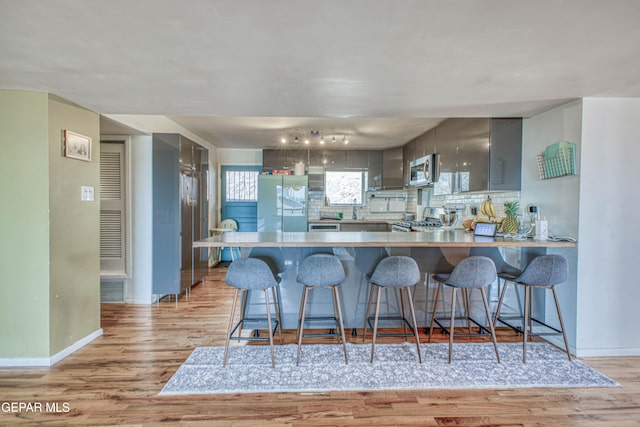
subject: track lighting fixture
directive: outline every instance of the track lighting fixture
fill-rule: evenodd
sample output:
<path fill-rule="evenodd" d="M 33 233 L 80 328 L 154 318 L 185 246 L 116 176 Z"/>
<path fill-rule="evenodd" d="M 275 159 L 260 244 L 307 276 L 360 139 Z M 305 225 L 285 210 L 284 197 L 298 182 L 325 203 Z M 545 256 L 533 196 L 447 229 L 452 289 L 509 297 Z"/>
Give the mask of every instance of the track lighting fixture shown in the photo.
<path fill-rule="evenodd" d="M 292 130 L 294 131 L 288 131 L 280 137 L 280 142 L 285 145 L 289 142 L 294 145 L 296 145 L 303 142 L 305 146 L 312 147 L 316 145 L 325 145 L 327 141 L 325 138 L 330 138 L 330 143 L 335 145 L 341 135 L 341 140 L 343 145 L 347 145 L 350 141 L 346 134 L 327 132 L 323 132 L 318 130 L 304 131 Z"/>

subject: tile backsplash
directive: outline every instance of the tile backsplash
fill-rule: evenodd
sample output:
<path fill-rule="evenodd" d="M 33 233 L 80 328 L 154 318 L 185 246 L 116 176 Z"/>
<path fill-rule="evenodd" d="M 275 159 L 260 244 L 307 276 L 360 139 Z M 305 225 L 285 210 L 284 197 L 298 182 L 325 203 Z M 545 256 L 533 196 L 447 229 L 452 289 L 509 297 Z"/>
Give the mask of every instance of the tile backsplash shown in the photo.
<path fill-rule="evenodd" d="M 404 212 L 415 212 L 416 206 L 416 192 L 407 190 L 397 189 L 399 190 L 371 191 L 365 192 L 365 202 L 364 206 L 356 206 L 356 214 L 358 219 L 374 220 L 401 219 Z M 320 219 L 320 211 L 335 212 L 342 212 L 344 219 L 351 219 L 353 212 L 353 206 L 324 206 L 324 194 L 320 192 L 310 192 L 308 203 L 308 220 Z"/>
<path fill-rule="evenodd" d="M 463 203 L 467 206 L 466 215 L 471 215 L 470 208 L 475 207 L 479 208 L 480 205 L 486 198 L 488 194 L 490 196 L 496 209 L 498 216 L 500 217 L 504 216 L 504 203 L 508 201 L 520 200 L 520 191 L 510 191 L 508 192 L 497 192 L 475 193 L 466 193 L 442 196 L 431 196 L 429 207 L 441 207 L 445 204 L 450 203 Z"/>
<path fill-rule="evenodd" d="M 433 208 L 439 208 L 448 203 L 462 203 L 467 206 L 466 215 L 471 215 L 470 207 L 479 207 L 489 193 L 499 216 L 504 216 L 504 201 L 520 200 L 520 191 L 505 192 L 473 193 L 466 193 L 442 196 L 436 196 L 432 194 L 431 189 L 425 189 L 421 191 L 421 200 L 418 202 L 419 192 L 416 188 L 406 189 L 367 192 L 365 197 L 366 205 L 356 207 L 357 218 L 371 220 L 402 219 L 403 212 L 391 212 L 387 210 L 380 212 L 381 200 L 387 199 L 392 202 L 387 206 L 398 209 L 399 203 L 404 203 L 406 212 L 415 213 L 419 204 Z M 320 218 L 320 211 L 335 212 L 342 212 L 344 219 L 352 219 L 353 206 L 324 206 L 324 194 L 320 192 L 310 192 L 308 204 L 308 220 L 316 220 Z"/>

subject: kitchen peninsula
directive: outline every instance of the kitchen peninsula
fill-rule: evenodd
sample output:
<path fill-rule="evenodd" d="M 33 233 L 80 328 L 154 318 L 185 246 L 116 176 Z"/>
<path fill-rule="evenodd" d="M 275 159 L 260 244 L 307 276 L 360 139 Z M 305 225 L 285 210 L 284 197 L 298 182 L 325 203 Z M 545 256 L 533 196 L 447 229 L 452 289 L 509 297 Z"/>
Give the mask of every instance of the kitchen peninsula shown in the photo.
<path fill-rule="evenodd" d="M 504 237 L 481 237 L 475 236 L 471 233 L 455 229 L 438 229 L 421 232 L 403 233 L 381 232 L 324 232 L 320 233 L 306 232 L 229 232 L 194 242 L 194 248 L 225 247 L 231 246 L 238 247 L 364 247 L 368 246 L 396 248 L 427 247 L 507 247 L 534 248 L 563 247 L 576 247 L 576 242 L 543 241 L 530 239 L 520 240 Z"/>
<path fill-rule="evenodd" d="M 249 249 L 255 247 L 281 247 L 288 267 L 282 275 L 280 308 L 284 329 L 296 329 L 302 286 L 296 282 L 297 269 L 295 265 L 305 254 L 304 248 L 328 248 L 342 260 L 347 278 L 339 288 L 343 305 L 344 324 L 346 328 L 362 328 L 364 324 L 364 316 L 369 285 L 355 265 L 355 247 L 385 247 L 390 255 L 409 255 L 412 248 L 433 247 L 464 249 L 474 247 L 501 247 L 522 248 L 523 257 L 528 258 L 545 253 L 547 248 L 569 248 L 577 246 L 574 242 L 539 241 L 530 239 L 520 240 L 503 237 L 481 237 L 462 230 L 450 229 L 436 229 L 423 232 L 400 233 L 384 232 L 229 232 L 194 242 L 194 247 L 201 248 L 237 247 Z M 418 285 L 415 294 L 416 310 L 419 326 L 425 325 L 430 298 L 428 287 Z M 312 309 L 315 315 L 330 313 L 329 293 L 323 297 L 317 298 Z M 252 305 L 258 307 L 256 313 L 260 312 L 263 303 L 256 302 L 247 308 L 251 314 Z M 419 266 L 421 259 L 416 259 Z"/>

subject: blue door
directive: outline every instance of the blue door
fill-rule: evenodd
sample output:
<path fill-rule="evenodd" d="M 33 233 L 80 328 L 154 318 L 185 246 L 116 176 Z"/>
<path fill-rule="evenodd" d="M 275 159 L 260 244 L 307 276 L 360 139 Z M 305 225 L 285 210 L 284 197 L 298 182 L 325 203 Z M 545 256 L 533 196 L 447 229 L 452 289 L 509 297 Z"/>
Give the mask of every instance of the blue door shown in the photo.
<path fill-rule="evenodd" d="M 238 224 L 238 231 L 257 231 L 258 176 L 262 170 L 262 166 L 221 166 L 221 215 L 220 220 L 229 219 L 235 220 Z M 222 261 L 231 261 L 231 254 L 229 249 L 225 248 L 222 252 Z M 235 253 L 234 256 L 239 258 L 239 254 Z"/>

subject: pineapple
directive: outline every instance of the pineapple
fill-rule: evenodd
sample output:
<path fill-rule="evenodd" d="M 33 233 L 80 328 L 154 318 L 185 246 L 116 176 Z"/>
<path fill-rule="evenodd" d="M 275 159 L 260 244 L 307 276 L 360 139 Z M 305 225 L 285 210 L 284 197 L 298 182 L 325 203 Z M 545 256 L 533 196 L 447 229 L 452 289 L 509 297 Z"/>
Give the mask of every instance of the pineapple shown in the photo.
<path fill-rule="evenodd" d="M 519 205 L 519 201 L 512 201 L 510 202 L 505 202 L 504 204 L 506 217 L 503 222 L 502 227 L 503 232 L 513 234 L 518 234 L 518 222 L 516 217 Z"/>

